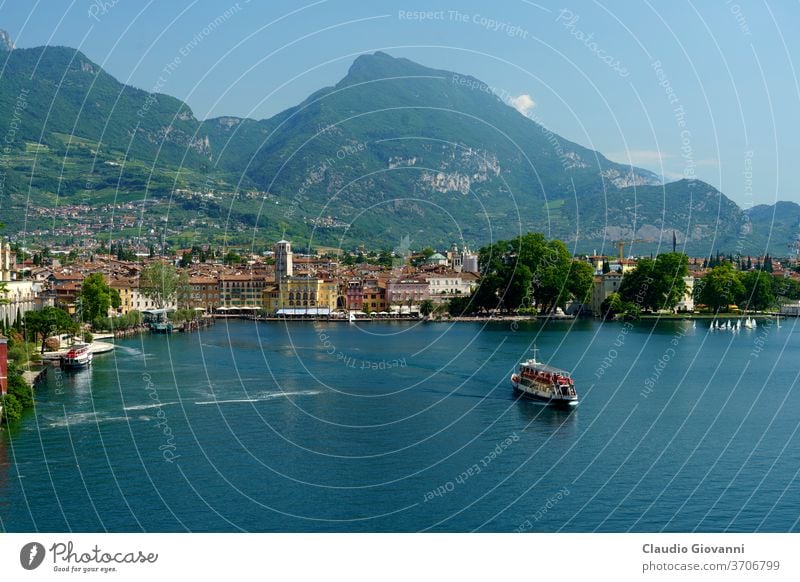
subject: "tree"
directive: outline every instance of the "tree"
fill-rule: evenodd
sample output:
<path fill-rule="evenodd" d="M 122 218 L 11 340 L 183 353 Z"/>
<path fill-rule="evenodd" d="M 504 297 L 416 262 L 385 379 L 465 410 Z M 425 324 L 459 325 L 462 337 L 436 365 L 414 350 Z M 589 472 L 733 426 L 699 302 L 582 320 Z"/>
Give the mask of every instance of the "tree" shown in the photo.
<path fill-rule="evenodd" d="M 747 309 L 759 310 L 763 310 L 767 309 L 775 304 L 776 300 L 773 290 L 773 277 L 767 273 L 762 271 L 752 271 L 738 275 L 743 286 L 743 292 L 741 296 L 737 298 L 737 303 L 747 305 Z"/>
<path fill-rule="evenodd" d="M 21 418 L 24 409 L 33 406 L 34 400 L 34 396 L 32 388 L 22 376 L 16 364 L 9 362 L 7 373 L 8 389 L 8 394 L 2 398 L 3 412 L 3 422 L 8 423 L 13 422 Z"/>
<path fill-rule="evenodd" d="M 773 292 L 779 300 L 796 300 L 800 299 L 800 281 L 796 281 L 790 278 L 778 276 L 773 276 Z"/>
<path fill-rule="evenodd" d="M 621 301 L 625 301 L 630 302 L 636 305 L 642 310 L 650 310 L 657 309 L 659 304 L 659 298 L 654 279 L 655 275 L 655 261 L 651 259 L 648 258 L 639 260 L 636 267 L 631 271 L 624 275 L 619 290 Z"/>
<path fill-rule="evenodd" d="M 68 313 L 59 308 L 49 306 L 37 311 L 27 311 L 24 318 L 25 329 L 34 342 L 41 336 L 41 352 L 43 353 L 45 349 L 45 340 L 52 335 L 63 333 L 75 333 L 79 328 L 78 324 L 71 319 Z"/>
<path fill-rule="evenodd" d="M 155 262 L 148 265 L 142 270 L 139 282 L 139 286 L 141 294 L 151 300 L 157 308 L 162 309 L 175 298 L 177 293 L 179 280 L 175 267 L 169 264 L 165 264 L 160 262 Z"/>
<path fill-rule="evenodd" d="M 427 317 L 434 311 L 435 307 L 432 301 L 427 299 L 420 302 L 420 314 Z"/>
<path fill-rule="evenodd" d="M 473 294 L 472 298 L 474 306 L 479 310 L 490 311 L 496 309 L 500 309 L 502 305 L 502 301 L 496 292 L 502 286 L 502 278 L 496 274 L 488 274 L 481 277 L 479 285 Z"/>
<path fill-rule="evenodd" d="M 660 254 L 656 259 L 655 268 L 657 290 L 661 304 L 658 309 L 673 309 L 683 298 L 686 292 L 686 285 L 684 279 L 688 274 L 688 256 L 682 253 L 672 252 Z"/>
<path fill-rule="evenodd" d="M 619 293 L 612 293 L 601 303 L 601 312 L 604 318 L 619 316 L 623 316 L 627 319 L 638 319 L 640 315 L 640 308 L 635 303 L 624 301 Z"/>
<path fill-rule="evenodd" d="M 567 289 L 573 297 L 582 303 L 586 303 L 589 299 L 592 288 L 594 275 L 594 270 L 591 265 L 583 261 L 573 260 L 570 266 L 570 270 L 567 280 Z"/>
<path fill-rule="evenodd" d="M 2 421 L 7 424 L 19 420 L 22 415 L 22 406 L 14 395 L 8 394 L 2 397 L 3 412 L 2 417 Z"/>
<path fill-rule="evenodd" d="M 189 267 L 192 263 L 192 253 L 188 251 L 187 251 L 183 253 L 183 254 L 179 264 L 180 267 L 183 268 Z"/>
<path fill-rule="evenodd" d="M 118 290 L 110 287 L 110 297 L 111 307 L 115 309 L 119 309 L 121 305 L 121 298 L 120 294 Z"/>
<path fill-rule="evenodd" d="M 112 295 L 111 290 L 105 281 L 101 273 L 94 273 L 85 278 L 81 286 L 81 291 L 80 295 L 81 303 L 81 316 L 84 321 L 92 321 L 99 317 L 106 317 L 111 306 L 112 302 Z M 116 298 L 119 302 L 119 296 L 117 292 Z"/>
<path fill-rule="evenodd" d="M 480 286 L 473 299 L 476 307 L 484 309 L 501 309 L 512 311 L 522 308 L 528 309 L 535 300 L 540 311 L 546 313 L 564 304 L 573 297 L 584 299 L 590 288 L 593 272 L 590 266 L 571 259 L 567 248 L 561 241 L 553 240 L 549 241 L 540 233 L 529 233 L 509 241 L 500 241 L 479 250 L 479 264 L 482 275 Z"/>
<path fill-rule="evenodd" d="M 448 307 L 448 313 L 452 316 L 459 316 L 463 315 L 469 310 L 470 306 L 470 297 L 455 297 L 449 300 Z"/>
<path fill-rule="evenodd" d="M 9 302 L 7 296 L 9 292 L 7 283 L 0 280 L 0 305 L 7 305 Z"/>
<path fill-rule="evenodd" d="M 232 265 L 241 264 L 243 260 L 241 256 L 231 249 L 224 257 L 223 262 L 228 265 Z"/>
<path fill-rule="evenodd" d="M 641 259 L 634 270 L 624 276 L 619 290 L 622 300 L 636 305 L 640 310 L 655 311 L 666 309 L 673 309 L 684 296 L 686 289 L 684 278 L 688 275 L 688 257 L 682 253 L 665 253 L 660 255 L 655 259 Z"/>
<path fill-rule="evenodd" d="M 703 277 L 695 290 L 697 299 L 715 312 L 722 310 L 727 310 L 728 306 L 733 303 L 744 294 L 744 287 L 737 273 L 730 265 L 726 264 L 714 268 Z"/>

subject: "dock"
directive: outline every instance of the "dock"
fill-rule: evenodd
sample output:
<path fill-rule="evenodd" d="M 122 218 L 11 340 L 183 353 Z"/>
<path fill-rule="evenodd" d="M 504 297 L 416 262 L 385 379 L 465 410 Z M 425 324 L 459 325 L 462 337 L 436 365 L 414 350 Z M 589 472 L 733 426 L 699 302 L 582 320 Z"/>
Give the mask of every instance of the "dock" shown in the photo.
<path fill-rule="evenodd" d="M 90 344 L 90 350 L 93 355 L 111 352 L 115 347 L 113 343 L 96 341 Z M 42 353 L 42 360 L 57 360 L 69 351 L 69 348 L 53 351 Z"/>
<path fill-rule="evenodd" d="M 41 383 L 46 380 L 47 374 L 47 366 L 37 370 L 29 370 L 23 371 L 21 375 L 27 384 L 33 388 L 37 387 Z"/>

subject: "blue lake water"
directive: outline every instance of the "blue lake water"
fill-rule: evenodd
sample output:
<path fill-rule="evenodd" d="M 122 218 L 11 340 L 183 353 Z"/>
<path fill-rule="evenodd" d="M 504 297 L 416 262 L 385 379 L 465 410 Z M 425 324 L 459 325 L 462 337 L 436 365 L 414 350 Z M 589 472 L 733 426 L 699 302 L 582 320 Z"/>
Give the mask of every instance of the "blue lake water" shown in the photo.
<path fill-rule="evenodd" d="M 795 319 L 738 333 L 708 331 L 706 324 L 685 321 L 629 324 L 586 321 L 513 324 L 377 322 L 363 324 L 224 322 L 197 333 L 120 339 L 115 353 L 95 357 L 93 369 L 66 374 L 51 370 L 46 384 L 37 393 L 37 406 L 19 424 L 0 433 L 0 527 L 6 531 L 671 531 L 797 531 L 800 517 L 800 330 Z M 562 412 L 515 399 L 508 378 L 535 341 L 540 359 L 573 372 L 581 402 L 574 412 Z"/>

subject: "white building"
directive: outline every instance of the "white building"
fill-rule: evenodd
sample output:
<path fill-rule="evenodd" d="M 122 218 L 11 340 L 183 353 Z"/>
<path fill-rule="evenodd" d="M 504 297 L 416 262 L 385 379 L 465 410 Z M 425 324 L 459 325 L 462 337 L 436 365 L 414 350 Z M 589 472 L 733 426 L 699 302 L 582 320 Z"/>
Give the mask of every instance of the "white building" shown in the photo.
<path fill-rule="evenodd" d="M 479 271 L 478 262 L 478 256 L 472 253 L 466 244 L 461 252 L 454 242 L 447 254 L 447 259 L 452 270 L 458 273 L 463 272 L 476 273 Z"/>
<path fill-rule="evenodd" d="M 477 279 L 473 274 L 465 274 L 454 272 L 436 273 L 425 276 L 425 280 L 428 282 L 429 296 L 432 301 L 436 303 L 441 303 L 460 296 L 470 296 Z"/>
<path fill-rule="evenodd" d="M 695 307 L 693 294 L 694 292 L 694 284 L 695 280 L 693 276 L 689 275 L 683 279 L 685 284 L 685 292 L 682 300 L 678 302 L 674 309 L 675 312 L 693 312 Z"/>
<path fill-rule="evenodd" d="M 9 302 L 0 306 L 0 321 L 6 322 L 10 325 L 14 325 L 17 315 L 24 318 L 25 313 L 32 310 L 40 309 L 45 306 L 52 305 L 52 299 L 43 300 L 42 295 L 44 285 L 42 282 L 38 282 L 27 280 L 22 281 L 5 281 L 6 293 L 1 297 Z"/>
<path fill-rule="evenodd" d="M 284 277 L 293 277 L 293 255 L 290 241 L 282 240 L 276 243 L 273 248 L 273 252 L 275 260 L 275 281 L 279 286 Z"/>
<path fill-rule="evenodd" d="M 127 311 L 135 310 L 141 312 L 144 310 L 150 310 L 159 308 L 154 301 L 144 296 L 138 288 L 130 289 L 130 306 Z M 177 303 L 175 297 L 169 301 L 162 307 L 168 310 L 177 310 Z"/>

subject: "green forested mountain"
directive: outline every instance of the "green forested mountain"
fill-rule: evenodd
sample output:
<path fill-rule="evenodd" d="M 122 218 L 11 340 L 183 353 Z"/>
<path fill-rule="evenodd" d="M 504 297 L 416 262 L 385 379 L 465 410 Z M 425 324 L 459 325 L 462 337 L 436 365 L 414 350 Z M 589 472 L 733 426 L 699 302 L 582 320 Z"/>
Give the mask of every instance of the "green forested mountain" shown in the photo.
<path fill-rule="evenodd" d="M 694 179 L 664 184 L 652 172 L 611 162 L 601 154 L 564 139 L 519 113 L 474 77 L 433 69 L 382 53 L 359 56 L 339 84 L 319 90 L 300 104 L 264 121 L 226 117 L 199 121 L 183 101 L 122 85 L 79 51 L 60 46 L 0 52 L 0 132 L 11 137 L 0 166 L 3 173 L 0 207 L 7 230 L 35 225 L 22 221 L 30 205 L 100 204 L 147 199 L 167 205 L 173 230 L 201 215 L 193 235 L 269 240 L 284 233 L 295 240 L 316 245 L 391 247 L 407 235 L 413 244 L 443 247 L 463 240 L 474 246 L 529 231 L 541 231 L 578 251 L 613 250 L 615 241 L 638 239 L 637 253 L 672 245 L 672 232 L 691 253 L 730 252 L 763 253 L 768 243 L 771 254 L 785 255 L 796 231 L 798 212 L 781 212 L 780 223 L 773 223 L 769 208 L 756 207 L 746 214 L 715 188 Z M 212 190 L 214 197 L 197 195 Z"/>

